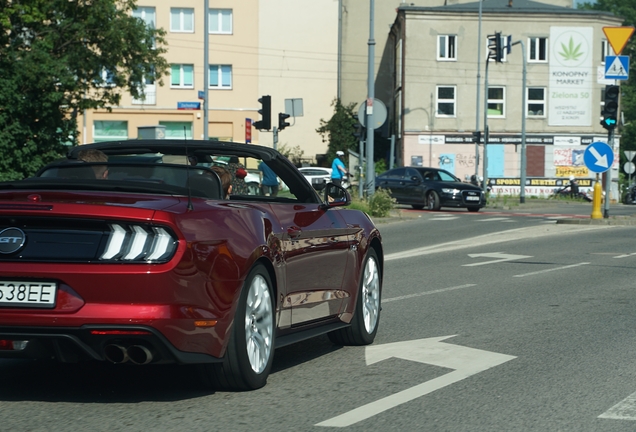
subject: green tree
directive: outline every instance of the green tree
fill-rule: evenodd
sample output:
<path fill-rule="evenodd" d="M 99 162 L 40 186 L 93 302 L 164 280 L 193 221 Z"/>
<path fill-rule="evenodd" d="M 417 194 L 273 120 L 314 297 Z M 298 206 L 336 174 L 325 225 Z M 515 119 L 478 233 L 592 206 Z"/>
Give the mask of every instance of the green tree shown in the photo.
<path fill-rule="evenodd" d="M 0 0 L 0 156 L 0 180 L 12 180 L 31 175 L 41 166 L 65 154 L 68 144 L 77 144 L 77 115 L 85 109 L 106 108 L 118 105 L 123 91 L 128 91 L 135 97 L 143 97 L 144 80 L 153 79 L 162 86 L 161 76 L 166 74 L 168 64 L 162 56 L 166 51 L 163 30 L 150 28 L 132 14 L 137 0 Z"/>
<path fill-rule="evenodd" d="M 337 97 L 331 104 L 334 108 L 334 115 L 327 121 L 320 119 L 320 127 L 316 130 L 322 137 L 323 142 L 328 142 L 328 149 L 327 156 L 330 161 L 334 159 L 336 151 L 341 150 L 345 151 L 350 149 L 358 152 L 358 140 L 353 136 L 357 123 L 354 112 L 355 102 L 345 107 Z"/>

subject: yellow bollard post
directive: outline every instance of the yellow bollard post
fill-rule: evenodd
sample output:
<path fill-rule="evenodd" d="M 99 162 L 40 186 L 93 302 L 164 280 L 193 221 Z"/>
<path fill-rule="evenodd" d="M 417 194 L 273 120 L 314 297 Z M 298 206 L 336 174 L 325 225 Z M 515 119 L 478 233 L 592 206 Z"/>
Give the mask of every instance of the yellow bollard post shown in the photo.
<path fill-rule="evenodd" d="M 601 210 L 601 204 L 602 188 L 600 184 L 599 178 L 599 174 L 597 172 L 596 177 L 596 181 L 593 188 L 593 207 L 591 217 L 593 219 L 599 219 L 603 218 Z"/>

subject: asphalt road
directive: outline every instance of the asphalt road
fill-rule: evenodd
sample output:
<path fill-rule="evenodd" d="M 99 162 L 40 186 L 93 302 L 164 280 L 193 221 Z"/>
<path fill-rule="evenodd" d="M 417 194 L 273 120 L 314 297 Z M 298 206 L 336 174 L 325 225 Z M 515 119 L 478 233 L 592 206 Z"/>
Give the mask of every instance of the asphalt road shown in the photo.
<path fill-rule="evenodd" d="M 418 212 L 393 223 L 380 223 L 386 254 L 382 317 L 376 342 L 370 347 L 335 347 L 324 337 L 276 350 L 274 370 L 265 389 L 243 393 L 212 392 L 200 389 L 191 370 L 175 367 L 116 367 L 105 365 L 64 365 L 0 361 L 0 431 L 214 431 L 318 431 L 322 430 L 387 431 L 632 431 L 636 429 L 636 270 L 636 226 L 556 225 L 557 218 L 577 216 L 562 209 L 518 210 L 489 210 L 475 214 L 462 211 Z"/>

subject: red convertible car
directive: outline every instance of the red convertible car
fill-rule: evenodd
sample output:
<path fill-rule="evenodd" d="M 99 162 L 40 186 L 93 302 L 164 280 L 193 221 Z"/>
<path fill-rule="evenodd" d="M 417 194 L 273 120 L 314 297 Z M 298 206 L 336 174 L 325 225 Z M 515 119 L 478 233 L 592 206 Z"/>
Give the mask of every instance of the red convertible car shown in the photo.
<path fill-rule="evenodd" d="M 372 343 L 378 330 L 384 257 L 380 234 L 366 213 L 344 208 L 351 200 L 346 190 L 329 183 L 321 198 L 295 166 L 273 149 L 253 145 L 207 141 L 135 140 L 91 144 L 72 148 L 66 159 L 46 165 L 33 177 L 19 181 L 0 183 L 0 358 L 51 359 L 69 363 L 88 360 L 135 364 L 196 364 L 203 380 L 217 388 L 247 390 L 265 386 L 276 348 L 325 333 L 336 344 L 363 345 Z M 240 164 L 218 163 L 231 171 L 241 165 L 251 169 L 264 161 L 289 188 L 273 196 L 242 195 L 240 185 L 227 197 L 214 162 L 237 157 Z M 92 153 L 100 158 L 85 158 Z"/>

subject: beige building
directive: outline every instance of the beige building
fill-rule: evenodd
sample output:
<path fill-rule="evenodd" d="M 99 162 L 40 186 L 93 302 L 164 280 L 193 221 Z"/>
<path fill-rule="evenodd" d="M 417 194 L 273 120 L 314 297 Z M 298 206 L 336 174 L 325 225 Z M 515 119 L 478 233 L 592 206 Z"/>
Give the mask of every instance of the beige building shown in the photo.
<path fill-rule="evenodd" d="M 246 140 L 246 119 L 260 120 L 258 99 L 264 94 L 272 97 L 272 126 L 278 126 L 278 112 L 285 112 L 285 99 L 302 99 L 303 116 L 287 119 L 292 125 L 279 134 L 279 144 L 291 147 L 299 146 L 307 158 L 326 151 L 326 145 L 315 131 L 319 126 L 321 118 L 329 119 L 333 112 L 330 102 L 336 97 L 337 45 L 337 0 L 308 1 L 264 0 L 209 0 L 209 107 L 208 136 L 213 139 L 241 142 Z M 200 92 L 204 91 L 204 3 L 200 0 L 161 1 L 157 0 L 138 0 L 136 15 L 150 24 L 166 30 L 167 52 L 166 56 L 170 69 L 162 87 L 156 82 L 146 82 L 146 99 L 136 101 L 128 94 L 123 95 L 120 106 L 112 107 L 112 111 L 102 110 L 89 111 L 79 118 L 80 143 L 118 139 L 137 139 L 139 127 L 164 126 L 167 138 L 203 139 L 205 126 Z M 273 132 L 252 130 L 252 143 L 273 146 Z"/>
<path fill-rule="evenodd" d="M 608 13 L 578 10 L 525 0 L 491 0 L 483 4 L 481 52 L 485 60 L 489 35 L 501 32 L 503 45 L 509 38 L 513 45 L 500 64 L 490 60 L 488 67 L 488 124 L 490 132 L 488 147 L 488 178 L 505 179 L 520 177 L 521 121 L 525 121 L 527 149 L 527 177 L 555 179 L 574 175 L 583 179 L 592 177 L 581 161 L 586 144 L 607 139 L 607 132 L 599 124 L 604 86 L 615 81 L 604 80 L 605 56 L 611 54 L 602 27 L 621 26 L 622 20 Z M 485 61 L 481 62 L 480 105 L 477 105 L 477 80 L 478 2 L 434 7 L 400 6 L 392 31 L 393 63 L 389 73 L 394 76 L 391 101 L 393 126 L 397 137 L 398 164 L 443 167 L 463 179 L 483 170 L 483 143 L 477 151 L 471 131 L 483 130 Z M 526 68 L 526 104 L 522 104 L 524 63 Z M 521 47 L 525 47 L 525 63 Z"/>

